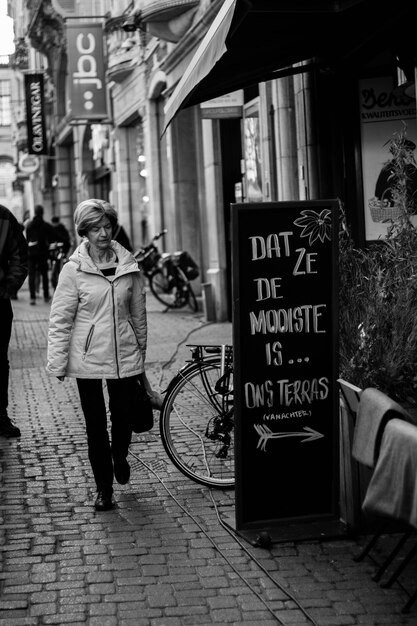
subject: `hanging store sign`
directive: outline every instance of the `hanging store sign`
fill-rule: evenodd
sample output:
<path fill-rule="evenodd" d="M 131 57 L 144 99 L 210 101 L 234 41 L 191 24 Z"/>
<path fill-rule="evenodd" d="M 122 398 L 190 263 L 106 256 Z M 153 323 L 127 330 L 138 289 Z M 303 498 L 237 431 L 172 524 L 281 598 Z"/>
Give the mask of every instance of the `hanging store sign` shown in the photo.
<path fill-rule="evenodd" d="M 46 155 L 48 152 L 45 119 L 44 90 L 43 73 L 34 73 L 32 74 L 25 74 L 26 119 L 27 123 L 28 147 L 28 153 L 35 155 Z"/>
<path fill-rule="evenodd" d="M 40 163 L 38 157 L 34 155 L 22 154 L 19 159 L 18 167 L 19 165 L 19 171 L 26 174 L 30 174 L 36 172 L 39 168 Z"/>
<path fill-rule="evenodd" d="M 87 24 L 79 22 L 73 22 L 67 26 L 69 65 L 70 107 L 73 119 L 94 120 L 99 120 L 107 117 L 107 104 L 105 84 L 105 75 L 102 26 L 98 24 Z"/>

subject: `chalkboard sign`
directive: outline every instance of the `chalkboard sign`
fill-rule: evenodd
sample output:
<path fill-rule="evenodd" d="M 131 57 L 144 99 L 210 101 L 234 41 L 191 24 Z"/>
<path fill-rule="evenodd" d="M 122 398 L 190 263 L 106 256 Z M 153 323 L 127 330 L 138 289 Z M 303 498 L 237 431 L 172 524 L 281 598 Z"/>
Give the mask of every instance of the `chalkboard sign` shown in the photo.
<path fill-rule="evenodd" d="M 337 515 L 338 478 L 337 293 L 337 240 L 338 204 L 336 200 L 241 204 L 232 204 L 233 312 L 233 338 L 235 363 L 236 451 L 236 529 L 272 526 L 287 520 L 331 518 Z"/>

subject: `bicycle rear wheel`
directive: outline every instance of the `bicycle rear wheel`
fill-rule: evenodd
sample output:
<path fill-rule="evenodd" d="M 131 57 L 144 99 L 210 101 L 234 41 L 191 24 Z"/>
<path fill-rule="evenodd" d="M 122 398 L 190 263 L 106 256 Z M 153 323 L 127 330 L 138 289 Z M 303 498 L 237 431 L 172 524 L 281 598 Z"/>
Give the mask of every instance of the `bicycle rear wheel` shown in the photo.
<path fill-rule="evenodd" d="M 149 278 L 150 290 L 157 300 L 168 307 L 173 308 L 180 308 L 186 305 L 188 301 L 188 292 L 183 291 L 180 286 L 176 286 L 170 285 L 172 278 L 166 275 L 161 269 L 157 269 Z"/>
<path fill-rule="evenodd" d="M 233 488 L 235 483 L 234 462 L 233 381 L 233 374 L 228 375 L 225 387 L 224 378 L 221 391 L 215 390 L 215 385 L 220 376 L 220 362 L 206 361 L 200 364 L 192 365 L 175 377 L 165 398 L 160 417 L 160 434 L 165 449 L 172 462 L 185 476 L 198 483 L 211 487 L 227 489 Z"/>

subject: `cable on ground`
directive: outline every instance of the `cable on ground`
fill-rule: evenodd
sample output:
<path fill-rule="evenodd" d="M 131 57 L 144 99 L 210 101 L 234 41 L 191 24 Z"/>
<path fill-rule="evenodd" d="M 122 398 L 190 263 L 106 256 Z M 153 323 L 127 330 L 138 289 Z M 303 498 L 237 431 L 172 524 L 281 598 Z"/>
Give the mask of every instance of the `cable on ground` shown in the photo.
<path fill-rule="evenodd" d="M 285 623 L 277 616 L 275 611 L 271 608 L 262 596 L 240 572 L 236 568 L 220 549 L 209 534 L 191 512 L 182 505 L 174 494 L 169 489 L 165 484 L 161 477 L 146 463 L 141 458 L 131 451 L 129 453 L 153 474 L 169 495 L 179 507 L 198 527 L 205 536 L 234 572 L 247 586 L 261 602 L 276 621 L 285 626 Z M 211 490 L 209 489 L 210 494 L 216 513 L 219 522 L 235 540 L 250 558 L 287 597 L 292 600 L 304 615 L 314 626 L 318 626 L 317 622 L 310 616 L 294 596 L 283 588 L 270 574 L 262 565 L 246 548 L 243 544 L 236 536 L 226 525 L 221 518 L 219 514 L 217 505 L 213 499 Z"/>

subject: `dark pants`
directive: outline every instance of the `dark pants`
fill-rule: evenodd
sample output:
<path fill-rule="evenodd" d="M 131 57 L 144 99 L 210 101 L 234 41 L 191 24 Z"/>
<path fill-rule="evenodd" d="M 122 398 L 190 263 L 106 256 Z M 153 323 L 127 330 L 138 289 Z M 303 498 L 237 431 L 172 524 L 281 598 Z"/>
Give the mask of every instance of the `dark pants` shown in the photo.
<path fill-rule="evenodd" d="M 77 379 L 77 383 L 83 412 L 85 417 L 89 458 L 98 490 L 111 490 L 113 482 L 113 464 L 112 457 L 126 458 L 132 434 L 129 422 L 129 412 L 131 408 L 129 401 L 133 394 L 133 387 L 135 383 L 135 377 L 120 379 L 110 379 L 106 380 L 109 399 L 109 405 L 111 424 L 111 445 L 107 428 L 107 418 L 102 379 Z"/>
<path fill-rule="evenodd" d="M 28 280 L 30 296 L 32 300 L 36 300 L 36 284 L 37 272 L 41 276 L 42 282 L 43 294 L 44 298 L 49 298 L 49 290 L 48 267 L 48 257 L 44 255 L 34 254 L 29 253 L 28 264 Z"/>
<path fill-rule="evenodd" d="M 0 417 L 7 413 L 8 401 L 9 368 L 8 351 L 11 334 L 13 315 L 12 305 L 9 299 L 0 299 L 0 374 Z"/>

